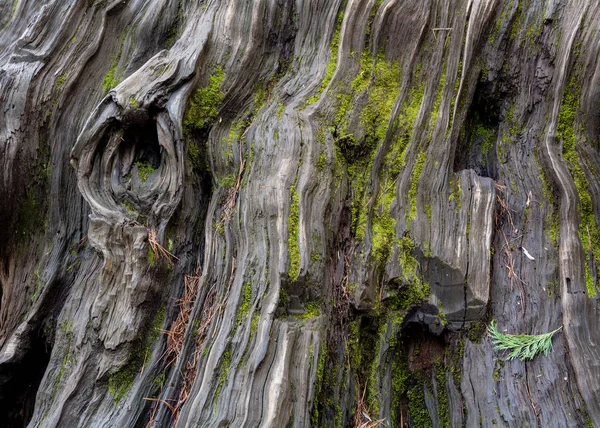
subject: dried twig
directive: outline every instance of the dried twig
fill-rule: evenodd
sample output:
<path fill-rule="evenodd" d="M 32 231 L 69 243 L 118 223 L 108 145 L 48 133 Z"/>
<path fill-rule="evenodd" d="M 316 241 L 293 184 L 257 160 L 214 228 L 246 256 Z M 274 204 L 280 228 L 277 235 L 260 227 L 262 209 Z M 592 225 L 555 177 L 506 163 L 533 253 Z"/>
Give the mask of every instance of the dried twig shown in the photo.
<path fill-rule="evenodd" d="M 354 417 L 354 428 L 372 428 L 380 426 L 385 420 L 385 419 L 374 420 L 369 416 L 367 407 L 366 406 L 364 398 L 366 393 L 366 384 L 361 395 L 360 390 L 360 386 L 357 382 L 357 408 Z"/>
<path fill-rule="evenodd" d="M 237 195 L 241 186 L 242 177 L 244 170 L 245 166 L 245 162 L 242 156 L 243 155 L 242 150 L 241 144 L 239 144 L 239 154 L 240 162 L 239 169 L 235 185 L 230 189 L 229 189 L 227 197 L 223 206 L 223 212 L 222 219 L 219 226 L 228 223 L 234 210 L 237 198 Z"/>
<path fill-rule="evenodd" d="M 165 258 L 169 266 L 172 267 L 173 263 L 172 259 L 179 260 L 178 258 L 171 253 L 166 249 L 158 242 L 156 232 L 154 229 L 148 228 L 148 242 L 150 246 L 153 253 L 158 259 Z"/>
<path fill-rule="evenodd" d="M 197 366 L 207 335 L 208 330 L 215 313 L 216 292 L 214 288 L 209 291 L 204 301 L 201 317 L 202 321 L 196 333 L 195 348 L 191 358 L 187 362 L 183 375 L 183 381 L 174 411 L 174 426 L 176 423 L 181 409 L 189 397 L 190 392 L 196 375 Z"/>
<path fill-rule="evenodd" d="M 201 276 L 194 276 L 186 275 L 184 279 L 185 289 L 183 297 L 179 301 L 180 311 L 176 319 L 173 321 L 169 330 L 163 330 L 167 337 L 167 347 L 165 351 L 165 358 L 167 367 L 179 358 L 184 343 L 185 333 L 189 320 L 190 315 L 196 298 L 201 280 Z"/>

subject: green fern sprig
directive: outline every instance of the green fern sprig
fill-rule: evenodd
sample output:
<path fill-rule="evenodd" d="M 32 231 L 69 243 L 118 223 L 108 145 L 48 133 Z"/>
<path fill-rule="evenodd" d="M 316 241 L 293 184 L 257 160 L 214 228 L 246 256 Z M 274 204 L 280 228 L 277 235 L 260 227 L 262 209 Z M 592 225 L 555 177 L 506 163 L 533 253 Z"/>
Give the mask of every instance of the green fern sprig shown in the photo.
<path fill-rule="evenodd" d="M 519 335 L 503 334 L 498 331 L 495 321 L 492 321 L 488 328 L 488 334 L 491 339 L 495 349 L 499 351 L 504 350 L 511 350 L 506 359 L 511 360 L 516 358 L 522 360 L 531 360 L 540 353 L 543 353 L 546 357 L 552 348 L 552 336 L 563 328 L 561 327 L 548 333 L 537 335 Z"/>

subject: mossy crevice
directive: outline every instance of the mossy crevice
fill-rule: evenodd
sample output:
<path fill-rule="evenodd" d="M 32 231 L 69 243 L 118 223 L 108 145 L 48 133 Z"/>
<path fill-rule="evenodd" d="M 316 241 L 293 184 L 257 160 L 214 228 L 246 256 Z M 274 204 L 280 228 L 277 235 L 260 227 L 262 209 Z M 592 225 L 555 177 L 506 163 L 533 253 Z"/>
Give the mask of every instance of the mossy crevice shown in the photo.
<path fill-rule="evenodd" d="M 194 94 L 191 99 L 183 121 L 183 127 L 185 132 L 191 132 L 195 130 L 205 130 L 211 126 L 218 119 L 219 110 L 224 98 L 224 94 L 221 89 L 225 76 L 223 69 L 218 66 L 209 77 L 207 85 L 198 89 Z"/>
<path fill-rule="evenodd" d="M 586 144 L 584 126 L 579 122 L 580 110 L 579 102 L 581 93 L 580 76 L 581 70 L 577 65 L 578 53 L 575 52 L 576 65 L 567 83 L 558 116 L 557 127 L 557 135 L 562 144 L 562 154 L 566 164 L 573 178 L 578 194 L 578 212 L 580 217 L 579 228 L 579 236 L 586 256 L 585 271 L 585 281 L 588 297 L 596 297 L 596 284 L 595 280 L 597 276 L 593 270 L 600 258 L 600 235 L 599 226 L 596 219 L 588 180 L 583 168 L 583 161 L 577 150 L 577 143 Z"/>
<path fill-rule="evenodd" d="M 126 397 L 143 367 L 150 362 L 152 348 L 160 336 L 166 313 L 163 306 L 156 314 L 152 322 L 151 327 L 145 339 L 136 343 L 132 348 L 129 361 L 117 370 L 109 375 L 108 380 L 108 391 L 116 404 Z"/>
<path fill-rule="evenodd" d="M 294 282 L 298 277 L 300 269 L 300 248 L 298 240 L 299 238 L 299 196 L 294 184 L 290 189 L 291 196 L 290 209 L 290 213 L 288 219 L 288 247 L 290 262 L 290 267 L 288 273 L 289 278 Z"/>

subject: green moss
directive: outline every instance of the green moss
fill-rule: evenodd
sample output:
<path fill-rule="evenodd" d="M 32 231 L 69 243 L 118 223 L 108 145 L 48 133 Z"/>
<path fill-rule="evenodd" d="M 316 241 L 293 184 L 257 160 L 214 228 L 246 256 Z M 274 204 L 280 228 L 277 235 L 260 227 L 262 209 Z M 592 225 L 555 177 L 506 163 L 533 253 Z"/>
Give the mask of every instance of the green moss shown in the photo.
<path fill-rule="evenodd" d="M 395 218 L 391 215 L 391 207 L 395 194 L 395 186 L 380 196 L 380 206 L 374 211 L 372 227 L 372 249 L 371 254 L 376 264 L 383 269 L 389 258 L 391 253 L 396 235 L 395 230 L 396 222 Z"/>
<path fill-rule="evenodd" d="M 250 332 L 252 336 L 253 335 L 256 334 L 258 327 L 258 323 L 260 318 L 260 314 L 259 313 L 255 313 L 252 317 L 251 324 Z"/>
<path fill-rule="evenodd" d="M 600 260 L 600 231 L 594 214 L 592 200 L 587 179 L 582 167 L 582 162 L 576 149 L 578 134 L 583 133 L 583 127 L 576 122 L 578 113 L 581 88 L 579 82 L 578 72 L 575 71 L 566 86 L 563 100 L 558 116 L 557 135 L 563 145 L 563 157 L 572 176 L 577 189 L 579 198 L 578 210 L 580 217 L 579 236 L 586 254 L 585 273 L 586 286 L 589 297 L 595 297 L 596 292 L 589 266 L 593 261 Z"/>
<path fill-rule="evenodd" d="M 374 62 L 368 54 L 363 54 L 363 58 L 361 62 L 361 71 L 352 84 L 353 90 L 357 93 L 361 93 L 368 89 L 368 101 L 366 105 L 362 110 L 360 114 L 361 122 L 367 134 L 367 145 L 371 139 L 374 144 L 383 141 L 386 135 L 388 127 L 388 121 L 392 111 L 394 103 L 400 90 L 401 75 L 399 65 L 397 62 L 388 63 L 382 54 L 378 55 Z M 366 71 L 371 67 L 371 82 L 363 77 L 369 75 Z"/>
<path fill-rule="evenodd" d="M 138 213 L 134 206 L 133 207 L 132 203 L 127 200 L 123 200 L 122 204 L 125 208 L 129 214 L 133 215 L 137 215 Z"/>
<path fill-rule="evenodd" d="M 282 118 L 285 111 L 285 106 L 280 99 L 278 102 L 278 106 L 276 114 L 277 118 L 280 119 Z"/>
<path fill-rule="evenodd" d="M 419 427 L 431 427 L 432 425 L 431 419 L 427 410 L 422 385 L 416 385 L 409 389 L 406 395 L 408 400 L 410 426 Z"/>
<path fill-rule="evenodd" d="M 517 9 L 515 13 L 509 37 L 509 39 L 512 43 L 519 36 L 522 31 L 524 26 L 522 22 L 523 18 L 523 7 L 521 1 L 517 0 Z"/>
<path fill-rule="evenodd" d="M 160 372 L 162 373 L 154 379 L 153 383 L 162 391 L 164 388 L 166 381 L 166 376 L 164 372 Z"/>
<path fill-rule="evenodd" d="M 145 341 L 133 349 L 131 360 L 117 371 L 109 376 L 108 383 L 108 391 L 112 396 L 115 404 L 126 396 L 142 369 L 142 367 L 150 362 L 151 350 L 161 333 L 161 328 L 164 322 L 165 316 L 165 311 L 164 307 L 156 313 L 149 332 L 146 337 Z"/>
<path fill-rule="evenodd" d="M 129 364 L 124 367 L 109 377 L 108 385 L 108 389 L 116 404 L 123 398 L 126 396 L 139 372 L 137 366 L 133 364 Z"/>
<path fill-rule="evenodd" d="M 395 180 L 406 163 L 405 159 L 406 151 L 412 137 L 414 130 L 414 124 L 421 106 L 424 94 L 424 85 L 412 88 L 406 100 L 401 107 L 398 117 L 395 122 L 395 126 L 397 129 L 397 137 L 394 139 L 385 159 L 385 166 L 389 171 L 390 180 Z"/>
<path fill-rule="evenodd" d="M 65 373 L 68 364 L 70 359 L 70 350 L 73 337 L 73 326 L 72 321 L 60 323 L 60 329 L 67 340 L 67 343 L 65 349 L 65 353 L 63 359 L 62 364 L 56 377 L 54 383 L 52 396 L 55 397 L 59 389 L 61 381 Z"/>
<path fill-rule="evenodd" d="M 409 309 L 411 306 L 422 304 L 423 301 L 428 299 L 430 294 L 430 288 L 429 284 L 422 281 L 419 270 L 421 266 L 413 254 L 414 250 L 414 245 L 410 238 L 404 237 L 396 241 L 398 248 L 398 259 L 402 272 L 402 280 L 406 286 L 401 288 L 399 295 L 394 298 L 390 299 L 391 306 L 404 311 Z"/>
<path fill-rule="evenodd" d="M 450 412 L 450 408 L 447 395 L 446 388 L 446 374 L 445 369 L 442 363 L 439 362 L 435 364 L 435 370 L 436 374 L 435 376 L 437 385 L 436 391 L 436 395 L 438 407 L 438 417 L 440 425 L 443 427 L 449 428 L 451 425 Z"/>
<path fill-rule="evenodd" d="M 134 164 L 137 166 L 137 172 L 139 177 L 143 184 L 144 183 L 145 183 L 153 172 L 155 171 L 155 168 L 148 162 L 141 162 L 139 161 Z"/>
<path fill-rule="evenodd" d="M 119 51 L 117 55 L 113 57 L 113 60 L 110 68 L 103 81 L 102 88 L 105 94 L 109 92 L 113 88 L 117 86 L 120 82 L 124 73 L 123 69 L 119 74 L 117 69 L 120 59 L 122 55 L 123 49 L 125 43 L 126 37 L 129 31 L 129 27 L 127 27 L 124 33 L 121 38 L 121 41 Z"/>
<path fill-rule="evenodd" d="M 338 15 L 335 32 L 330 47 L 330 59 L 327 65 L 324 78 L 316 94 L 309 98 L 303 108 L 309 105 L 316 103 L 331 81 L 336 68 L 338 55 L 341 26 L 343 21 L 344 14 L 343 12 Z"/>
<path fill-rule="evenodd" d="M 148 246 L 147 259 L 148 263 L 150 267 L 154 267 L 156 264 L 156 256 L 154 252 L 150 246 Z"/>
<path fill-rule="evenodd" d="M 448 198 L 449 203 L 450 202 L 454 202 L 456 205 L 456 211 L 460 211 L 462 204 L 462 188 L 460 187 L 460 183 L 457 179 L 456 181 L 451 181 L 450 186 L 452 189 L 451 193 Z"/>
<path fill-rule="evenodd" d="M 291 194 L 290 213 L 288 220 L 288 247 L 290 262 L 289 276 L 291 280 L 296 280 L 299 274 L 300 264 L 300 251 L 298 239 L 299 229 L 299 195 L 294 185 L 290 189 Z"/>
<path fill-rule="evenodd" d="M 184 130 L 187 132 L 194 130 L 203 130 L 208 128 L 218 119 L 219 109 L 224 98 L 224 93 L 220 90 L 225 77 L 223 70 L 219 67 L 210 75 L 207 86 L 198 89 L 190 101 L 183 123 Z"/>
<path fill-rule="evenodd" d="M 480 322 L 475 322 L 470 325 L 466 328 L 466 333 L 469 340 L 473 343 L 479 344 L 485 335 L 487 331 L 487 325 L 482 321 L 478 321 Z"/>
<path fill-rule="evenodd" d="M 178 9 L 176 17 L 168 31 L 166 36 L 167 38 L 166 45 L 168 49 L 173 46 L 179 34 L 179 28 L 183 21 L 183 14 L 182 3 L 180 0 L 178 4 Z"/>
<path fill-rule="evenodd" d="M 135 97 L 133 96 L 131 96 L 129 100 L 129 102 L 130 106 L 134 109 L 137 109 L 138 107 L 138 103 Z"/>
<path fill-rule="evenodd" d="M 317 169 L 320 173 L 324 169 L 327 163 L 327 161 L 326 156 L 324 151 L 322 151 L 319 156 L 316 166 Z"/>
<path fill-rule="evenodd" d="M 310 260 L 311 264 L 313 264 L 318 262 L 321 260 L 321 256 L 319 252 L 315 251 L 313 251 L 312 253 L 311 251 Z"/>
<path fill-rule="evenodd" d="M 286 308 L 289 302 L 289 295 L 286 289 L 282 287 L 281 289 L 280 287 L 279 299 L 278 306 L 285 308 Z"/>
<path fill-rule="evenodd" d="M 312 319 L 320 315 L 321 311 L 321 308 L 319 304 L 315 302 L 311 302 L 306 305 L 306 307 L 304 313 L 300 315 L 298 315 L 295 317 L 301 320 L 305 320 Z"/>
<path fill-rule="evenodd" d="M 156 314 L 153 321 L 151 329 L 147 337 L 146 342 L 146 350 L 149 350 L 159 338 L 161 333 L 161 329 L 163 325 L 166 315 L 166 311 L 164 305 Z"/>
<path fill-rule="evenodd" d="M 66 81 L 67 73 L 63 73 L 57 80 L 55 86 L 57 90 L 62 90 Z"/>
<path fill-rule="evenodd" d="M 502 26 L 507 18 L 509 13 L 511 13 L 514 5 L 515 0 L 511 0 L 503 9 L 499 17 L 496 21 L 494 28 L 490 36 L 490 43 L 494 43 L 500 32 Z"/>
<path fill-rule="evenodd" d="M 317 368 L 316 373 L 315 388 L 315 392 L 312 406 L 311 417 L 311 425 L 315 427 L 319 426 L 319 401 L 321 394 L 323 383 L 326 360 L 326 356 L 325 347 L 323 343 L 319 352 Z"/>
<path fill-rule="evenodd" d="M 228 350 L 223 353 L 221 358 L 220 369 L 220 374 L 217 388 L 215 391 L 214 402 L 216 403 L 221 391 L 223 386 L 226 382 L 229 371 L 231 364 L 231 354 L 229 350 Z"/>
<path fill-rule="evenodd" d="M 217 184 L 220 187 L 224 189 L 228 189 L 232 188 L 236 185 L 237 181 L 237 175 L 235 174 L 230 174 L 225 176 L 218 179 Z"/>
<path fill-rule="evenodd" d="M 337 95 L 337 113 L 332 125 L 334 133 L 338 135 L 336 142 L 337 146 L 340 150 L 336 152 L 336 158 L 345 168 L 352 187 L 352 229 L 357 239 L 362 241 L 366 229 L 369 201 L 367 190 L 369 176 L 377 149 L 386 136 L 389 125 L 389 121 L 394 103 L 400 91 L 400 72 L 399 65 L 395 62 L 387 62 L 382 54 L 373 59 L 366 51 L 361 57 L 360 68 L 349 89 Z M 349 117 L 354 106 L 360 106 L 359 118 L 360 124 L 364 131 L 364 138 L 358 141 L 348 131 Z"/>
<path fill-rule="evenodd" d="M 500 377 L 499 373 L 500 371 L 500 367 L 497 363 L 494 368 L 493 374 L 492 377 L 493 382 L 496 383 L 500 381 Z"/>
<path fill-rule="evenodd" d="M 494 139 L 495 133 L 493 129 L 488 127 L 484 124 L 478 121 L 476 121 L 474 128 L 472 132 L 472 144 L 478 144 L 482 157 L 482 164 L 485 168 L 487 161 L 487 156 L 493 147 L 494 143 Z"/>
<path fill-rule="evenodd" d="M 238 307 L 238 313 L 237 317 L 236 326 L 239 326 L 243 321 L 249 315 L 252 295 L 252 288 L 251 284 L 247 282 L 242 286 L 241 295 L 241 299 L 240 303 Z"/>
<path fill-rule="evenodd" d="M 418 154 L 413 170 L 412 174 L 410 187 L 408 193 L 408 198 L 410 206 L 407 218 L 408 222 L 416 219 L 417 199 L 417 189 L 418 185 L 423 169 L 426 158 L 426 152 L 423 151 Z"/>

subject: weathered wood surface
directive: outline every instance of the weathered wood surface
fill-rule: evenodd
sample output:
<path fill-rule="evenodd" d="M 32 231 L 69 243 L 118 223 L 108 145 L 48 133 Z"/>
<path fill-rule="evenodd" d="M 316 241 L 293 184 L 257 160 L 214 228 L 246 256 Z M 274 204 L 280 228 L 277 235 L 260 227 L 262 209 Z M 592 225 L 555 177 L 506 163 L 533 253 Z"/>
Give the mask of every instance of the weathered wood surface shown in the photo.
<path fill-rule="evenodd" d="M 600 254 L 600 61 L 600 5 L 597 1 L 514 0 L 330 0 L 180 1 L 6 0 L 0 4 L 0 288 L 0 418 L 5 426 L 57 427 L 232 426 L 352 426 L 367 414 L 387 426 L 600 426 L 600 325 L 598 277 Z M 505 361 L 485 336 L 485 326 L 493 317 L 505 332 L 536 334 L 563 327 L 550 354 L 529 362 Z"/>

